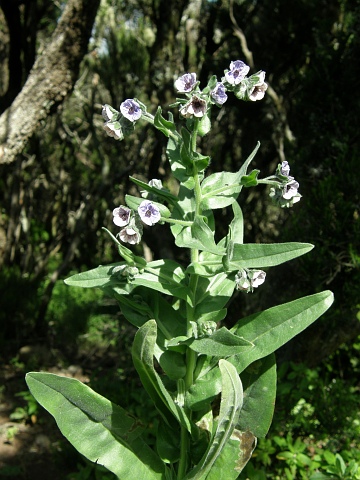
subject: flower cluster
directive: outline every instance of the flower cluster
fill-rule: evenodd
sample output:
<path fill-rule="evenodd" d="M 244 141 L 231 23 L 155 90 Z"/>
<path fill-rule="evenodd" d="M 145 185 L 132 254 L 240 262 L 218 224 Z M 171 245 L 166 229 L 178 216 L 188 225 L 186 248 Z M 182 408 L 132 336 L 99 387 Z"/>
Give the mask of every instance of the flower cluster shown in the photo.
<path fill-rule="evenodd" d="M 241 291 L 248 293 L 253 291 L 257 287 L 264 283 L 266 275 L 264 271 L 260 270 L 248 269 L 240 269 L 235 277 L 236 288 Z"/>
<path fill-rule="evenodd" d="M 126 136 L 132 133 L 135 127 L 136 121 L 140 119 L 144 113 L 143 110 L 138 102 L 132 99 L 128 99 L 120 104 L 120 112 L 105 103 L 102 108 L 102 116 L 105 121 L 103 128 L 108 135 L 118 140 L 122 140 Z"/>
<path fill-rule="evenodd" d="M 140 242 L 143 230 L 143 224 L 150 226 L 152 226 L 161 220 L 161 215 L 158 207 L 150 201 L 144 200 L 139 205 L 136 212 L 125 206 L 121 205 L 113 210 L 113 221 L 115 225 L 122 227 L 118 235 L 122 242 L 134 245 Z"/>
<path fill-rule="evenodd" d="M 290 175 L 290 167 L 287 161 L 283 161 L 282 163 L 278 165 L 276 172 L 276 177 L 280 182 L 270 188 L 270 196 L 275 204 L 283 208 L 287 208 L 291 207 L 300 200 L 301 196 L 298 192 L 299 187 L 299 183 Z"/>
<path fill-rule="evenodd" d="M 219 82 L 215 75 L 210 80 L 207 86 L 201 91 L 195 73 L 185 73 L 175 81 L 174 85 L 177 92 L 185 95 L 188 100 L 177 99 L 176 105 L 180 105 L 180 114 L 186 118 L 201 118 L 206 116 L 213 103 L 220 108 L 228 99 L 227 91 L 232 91 L 237 98 L 248 101 L 253 101 L 260 100 L 264 97 L 267 86 L 265 82 L 265 72 L 261 71 L 247 78 L 250 67 L 240 60 L 230 62 L 230 69 L 224 71 L 224 76 Z"/>
<path fill-rule="evenodd" d="M 224 77 L 219 81 L 215 75 L 211 77 L 206 87 L 201 91 L 196 73 L 186 73 L 175 80 L 174 87 L 178 93 L 183 94 L 186 98 L 178 98 L 173 106 L 178 106 L 181 114 L 184 118 L 200 120 L 199 135 L 205 135 L 210 129 L 210 122 L 209 115 L 213 104 L 220 108 L 224 105 L 228 98 L 227 92 L 233 92 L 238 99 L 249 101 L 262 100 L 268 87 L 265 81 L 265 72 L 260 71 L 247 78 L 250 67 L 240 60 L 230 62 L 230 68 L 224 71 Z M 138 120 L 143 119 L 154 123 L 154 117 L 146 112 L 146 107 L 136 99 L 127 99 L 120 104 L 119 111 L 106 104 L 102 108 L 102 115 L 105 121 L 104 128 L 108 135 L 118 140 L 123 140 L 125 136 L 132 133 Z"/>
<path fill-rule="evenodd" d="M 263 99 L 268 86 L 265 82 L 265 71 L 260 71 L 248 77 L 246 76 L 250 70 L 249 66 L 239 60 L 237 60 L 230 63 L 230 69 L 225 71 L 225 75 L 223 79 L 227 90 L 234 92 L 235 96 L 239 99 L 247 101 L 255 101 Z"/>

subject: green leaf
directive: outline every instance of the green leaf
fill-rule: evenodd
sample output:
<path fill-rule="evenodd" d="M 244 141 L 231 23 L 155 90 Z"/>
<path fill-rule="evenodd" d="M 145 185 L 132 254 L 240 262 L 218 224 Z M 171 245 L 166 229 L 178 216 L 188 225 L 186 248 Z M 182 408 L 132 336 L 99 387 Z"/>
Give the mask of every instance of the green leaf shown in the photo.
<path fill-rule="evenodd" d="M 235 244 L 243 244 L 244 232 L 244 223 L 242 211 L 240 206 L 237 202 L 233 202 L 232 207 L 234 217 L 230 224 L 229 228 L 230 236 L 230 240 Z"/>
<path fill-rule="evenodd" d="M 181 156 L 181 148 L 183 144 L 183 140 L 178 132 L 174 132 L 174 139 L 172 135 L 168 141 L 166 153 L 174 176 L 177 180 L 185 186 L 188 186 L 188 182 L 193 183 L 193 180 L 189 175 L 186 167 L 183 163 Z"/>
<path fill-rule="evenodd" d="M 196 467 L 190 472 L 186 476 L 184 480 L 205 480 L 210 472 L 215 462 L 220 455 L 227 443 L 238 421 L 243 402 L 243 392 L 241 382 L 235 368 L 225 360 L 223 359 L 219 361 L 219 368 L 221 375 L 222 391 L 219 416 L 216 431 L 210 443 L 209 448 L 202 459 Z"/>
<path fill-rule="evenodd" d="M 104 266 L 100 266 L 94 269 L 74 275 L 64 280 L 65 283 L 70 286 L 74 286 L 86 288 L 103 287 L 117 287 L 124 294 L 130 293 L 133 287 L 127 283 L 127 278 L 122 275 L 120 267 L 128 264 L 125 262 L 121 262 L 112 264 Z"/>
<path fill-rule="evenodd" d="M 166 463 L 174 463 L 179 460 L 180 452 L 180 440 L 181 434 L 179 428 L 175 430 L 172 429 L 167 425 L 165 423 L 160 421 L 156 434 L 156 450 L 162 460 Z"/>
<path fill-rule="evenodd" d="M 241 244 L 229 242 L 227 253 L 223 260 L 225 268 L 227 272 L 236 271 L 242 268 L 264 268 L 278 265 L 307 253 L 313 249 L 313 245 L 305 243 L 290 242 L 274 244 Z"/>
<path fill-rule="evenodd" d="M 127 296 L 119 295 L 114 295 L 121 307 L 121 312 L 129 322 L 139 328 L 150 319 L 155 319 L 158 327 L 158 333 L 157 344 L 161 346 L 165 345 L 165 339 L 169 340 L 175 337 L 185 335 L 186 331 L 186 320 L 182 315 L 180 310 L 175 310 L 164 297 L 156 292 L 144 287 L 137 287 L 132 294 Z"/>
<path fill-rule="evenodd" d="M 167 350 L 159 355 L 159 362 L 161 367 L 169 378 L 173 380 L 177 380 L 184 377 L 186 374 L 186 366 L 185 359 L 184 355 L 176 351 Z"/>
<path fill-rule="evenodd" d="M 258 175 L 260 172 L 260 170 L 253 170 L 249 175 L 245 175 L 241 177 L 241 183 L 243 186 L 248 188 L 249 187 L 256 186 L 258 183 L 258 178 L 257 180 Z"/>
<path fill-rule="evenodd" d="M 203 216 L 196 216 L 194 220 L 188 217 L 190 211 L 184 207 L 182 200 L 174 209 L 173 218 L 182 220 L 184 219 L 192 221 L 192 226 L 173 225 L 170 227 L 175 238 L 175 244 L 180 247 L 191 248 L 207 251 L 220 255 L 224 254 L 224 248 L 221 248 L 216 245 L 214 239 L 214 232 L 209 224 L 212 226 L 213 221 L 212 212 L 209 212 L 209 217 Z M 189 207 L 191 210 L 195 208 L 192 201 Z M 189 192 L 190 198 L 194 198 L 192 192 Z M 187 214 L 184 213 L 186 210 Z"/>
<path fill-rule="evenodd" d="M 186 273 L 191 274 L 195 273 L 200 276 L 205 277 L 210 277 L 214 275 L 214 274 L 223 273 L 224 267 L 222 261 L 222 257 L 218 255 L 210 254 L 207 252 L 201 252 L 200 255 L 199 262 L 193 262 L 186 268 Z"/>
<path fill-rule="evenodd" d="M 249 431 L 259 438 L 264 438 L 268 431 L 271 425 L 274 411 L 276 394 L 276 364 L 274 352 L 268 356 L 251 364 L 243 371 L 241 375 L 244 391 L 244 402 L 237 428 L 242 431 Z"/>
<path fill-rule="evenodd" d="M 198 132 L 201 137 L 205 136 L 211 129 L 211 121 L 207 112 L 201 119 L 198 125 Z"/>
<path fill-rule="evenodd" d="M 204 374 L 202 371 L 198 376 L 196 381 L 190 388 L 186 395 L 186 406 L 194 411 L 199 411 L 209 409 L 212 401 L 221 390 L 221 377 L 219 369 L 215 365 L 215 367 L 206 368 Z"/>
<path fill-rule="evenodd" d="M 191 425 L 184 412 L 175 402 L 165 387 L 159 375 L 155 370 L 153 361 L 154 351 L 156 343 L 157 332 L 157 328 L 155 320 L 150 320 L 140 328 L 136 334 L 132 349 L 132 354 L 134 365 L 140 377 L 142 384 L 152 399 L 156 407 L 166 423 L 172 428 L 176 428 L 176 420 L 180 423 L 191 433 Z"/>
<path fill-rule="evenodd" d="M 257 143 L 254 149 L 249 156 L 245 161 L 241 167 L 239 173 L 240 171 L 241 176 L 243 176 L 247 174 L 247 170 L 251 162 L 255 156 L 260 146 L 260 142 L 257 142 Z"/>
<path fill-rule="evenodd" d="M 210 209 L 224 208 L 233 203 L 238 196 L 242 188 L 241 181 L 241 176 L 239 172 L 235 173 L 225 172 L 217 172 L 205 178 L 201 185 L 202 194 L 201 207 L 203 210 Z"/>
<path fill-rule="evenodd" d="M 98 267 L 94 269 L 72 276 L 64 281 L 68 285 L 89 288 L 97 287 L 105 289 L 110 293 L 112 288 L 118 295 L 122 294 L 126 295 L 132 292 L 136 286 L 142 286 L 182 299 L 187 299 L 187 288 L 185 284 L 186 276 L 181 266 L 176 262 L 172 260 L 160 260 L 147 263 L 146 268 L 142 266 L 141 270 L 131 278 L 124 277 L 122 267 L 127 264 L 123 262 Z"/>
<path fill-rule="evenodd" d="M 270 354 L 275 351 L 301 332 L 310 325 L 325 312 L 330 307 L 333 302 L 333 294 L 329 290 L 305 297 L 274 307 L 239 320 L 237 324 L 230 330 L 236 334 L 255 344 L 255 349 L 246 352 L 241 356 L 232 357 L 232 361 L 236 364 L 238 372 L 242 372 L 245 368 L 253 362 Z"/>
<path fill-rule="evenodd" d="M 215 244 L 213 231 L 205 221 L 203 217 L 197 216 L 190 227 L 187 226 L 175 225 L 171 227 L 172 232 L 175 238 L 175 244 L 180 247 L 193 248 L 214 253 L 221 256 L 224 252 L 224 248 L 219 247 Z"/>
<path fill-rule="evenodd" d="M 165 259 L 167 260 L 160 260 L 149 262 L 142 272 L 135 275 L 131 281 L 132 285 L 141 285 L 153 290 L 186 300 L 188 295 L 188 290 L 185 282 L 187 279 L 182 267 L 176 261 Z"/>
<path fill-rule="evenodd" d="M 199 321 L 205 321 L 207 316 L 210 315 L 210 321 L 211 319 L 211 315 L 223 309 L 233 294 L 235 286 L 235 282 L 228 278 L 227 274 L 223 273 L 219 273 L 209 277 L 203 277 L 198 279 L 195 301 L 195 305 L 194 320 Z M 214 317 L 213 321 L 217 321 Z"/>
<path fill-rule="evenodd" d="M 177 202 L 178 198 L 172 194 L 166 189 L 159 189 L 155 187 L 150 186 L 148 183 L 142 182 L 142 181 L 131 176 L 129 176 L 129 179 L 138 186 L 144 190 L 157 196 L 158 197 L 163 198 L 164 200 L 174 204 Z"/>
<path fill-rule="evenodd" d="M 169 113 L 169 120 L 166 120 L 162 115 L 162 111 L 160 106 L 159 106 L 156 112 L 154 119 L 154 126 L 163 133 L 167 137 L 169 137 L 176 129 L 176 127 L 173 121 L 172 115 L 173 114 Z"/>
<path fill-rule="evenodd" d="M 248 461 L 249 461 L 256 446 L 256 437 L 249 431 L 242 432 L 236 429 L 235 428 L 232 434 L 225 446 L 219 457 L 218 457 L 206 479 L 207 480 L 236 480 Z"/>
<path fill-rule="evenodd" d="M 324 313 L 331 305 L 333 301 L 333 294 L 328 290 L 317 294 L 308 296 L 255 314 L 240 320 L 230 331 L 256 345 L 253 349 L 244 351 L 241 355 L 235 355 L 229 358 L 230 362 L 235 365 L 239 374 L 252 363 L 271 354 L 306 328 Z M 199 377 L 189 390 L 186 397 L 187 405 L 194 410 L 198 410 L 203 406 L 208 405 L 220 391 L 220 378 L 217 368 L 212 368 Z"/>
<path fill-rule="evenodd" d="M 137 477 L 152 480 L 165 480 L 165 474 L 164 466 L 159 458 L 139 436 L 142 430 L 137 422 L 121 408 L 95 392 L 77 380 L 46 373 L 31 372 L 26 375 L 26 381 L 32 394 L 36 399 L 55 419 L 61 432 L 79 452 L 91 461 L 104 466 L 119 478 L 132 478 L 135 471 Z"/>
<path fill-rule="evenodd" d="M 198 152 L 192 152 L 193 162 L 196 168 L 196 170 L 199 174 L 199 172 L 203 172 L 208 166 L 210 162 L 210 158 L 209 156 L 205 156 L 201 154 Z"/>
<path fill-rule="evenodd" d="M 184 342 L 186 344 L 193 350 L 199 353 L 212 356 L 227 357 L 237 354 L 241 354 L 245 351 L 254 348 L 253 344 L 236 335 L 232 334 L 226 327 L 222 327 L 211 335 L 197 339 L 190 339 Z"/>
<path fill-rule="evenodd" d="M 248 166 L 255 155 L 260 145 L 259 141 L 257 145 L 251 154 L 244 163 L 238 172 L 233 173 L 229 172 L 217 172 L 205 178 L 201 184 L 202 197 L 201 204 L 202 210 L 211 209 L 223 208 L 232 204 L 238 196 L 243 186 L 242 179 L 246 174 Z M 254 182 L 255 180 L 252 176 L 250 181 Z"/>

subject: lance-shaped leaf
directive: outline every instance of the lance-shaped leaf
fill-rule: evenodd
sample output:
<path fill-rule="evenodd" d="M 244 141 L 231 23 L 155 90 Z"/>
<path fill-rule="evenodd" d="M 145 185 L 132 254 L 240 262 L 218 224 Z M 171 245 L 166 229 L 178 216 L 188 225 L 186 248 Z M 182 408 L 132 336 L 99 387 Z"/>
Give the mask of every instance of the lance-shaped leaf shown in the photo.
<path fill-rule="evenodd" d="M 219 361 L 219 370 L 221 375 L 222 391 L 219 416 L 216 430 L 211 441 L 208 449 L 199 463 L 195 468 L 186 475 L 185 480 L 205 480 L 215 462 L 220 455 L 230 437 L 233 432 L 238 420 L 243 401 L 243 391 L 241 382 L 235 368 L 225 360 L 223 359 Z"/>
<path fill-rule="evenodd" d="M 144 190 L 161 198 L 173 204 L 175 204 L 178 200 L 178 198 L 172 194 L 166 189 L 159 189 L 155 187 L 151 186 L 147 183 L 143 182 L 142 181 L 131 176 L 130 175 L 129 179 L 138 186 Z"/>
<path fill-rule="evenodd" d="M 63 377 L 48 373 L 39 373 L 33 372 L 26 375 L 26 381 L 32 394 L 41 405 L 53 415 L 61 432 L 79 452 L 91 461 L 104 466 L 119 478 L 132 478 L 135 471 L 137 477 L 152 480 L 165 480 L 165 473 L 164 464 L 154 452 L 139 436 L 142 430 L 135 419 L 128 415 L 126 411 L 95 392 L 85 385 L 75 379 Z"/>
<path fill-rule="evenodd" d="M 67 285 L 86 288 L 103 287 L 117 287 L 121 293 L 126 294 L 130 293 L 134 287 L 127 283 L 127 279 L 123 274 L 123 267 L 129 265 L 125 262 L 118 262 L 120 263 L 115 263 L 104 266 L 101 265 L 94 269 L 74 275 L 64 280 Z"/>
<path fill-rule="evenodd" d="M 244 402 L 243 406 L 237 427 L 240 431 L 249 431 L 259 438 L 264 438 L 268 432 L 272 421 L 274 411 L 276 394 L 276 367 L 275 354 L 273 353 L 268 356 L 261 359 L 248 366 L 241 374 L 241 378 L 244 390 Z"/>
<path fill-rule="evenodd" d="M 240 320 L 237 323 L 231 330 L 234 334 L 242 336 L 256 345 L 253 350 L 245 352 L 243 357 L 238 356 L 233 358 L 239 373 L 243 371 L 251 363 L 272 353 L 282 346 L 310 325 L 325 312 L 332 305 L 334 297 L 332 291 L 325 291 L 299 299 L 263 311 Z"/>
<path fill-rule="evenodd" d="M 329 308 L 333 302 L 333 294 L 329 291 L 325 291 L 312 295 L 265 310 L 240 320 L 230 331 L 254 344 L 255 348 L 244 351 L 242 355 L 235 355 L 229 358 L 230 362 L 235 365 L 239 374 L 252 363 L 271 354 L 309 326 Z M 212 401 L 220 391 L 219 376 L 217 369 L 213 368 L 204 375 L 200 375 L 195 383 L 189 390 L 186 396 L 187 407 L 196 410 Z"/>
<path fill-rule="evenodd" d="M 238 270 L 242 268 L 262 268 L 275 266 L 293 259 L 307 253 L 313 249 L 313 245 L 306 243 L 291 242 L 274 244 L 238 244 L 230 241 L 228 245 L 227 252 L 223 259 L 225 271 L 229 272 Z"/>
<path fill-rule="evenodd" d="M 177 426 L 177 422 L 186 428 L 191 433 L 191 425 L 182 408 L 177 405 L 165 387 L 159 375 L 155 370 L 153 360 L 157 334 L 157 328 L 155 320 L 150 320 L 140 328 L 135 336 L 132 350 L 132 354 L 134 365 L 140 377 L 141 381 L 154 403 L 159 412 L 167 424 L 175 430 Z"/>
<path fill-rule="evenodd" d="M 205 480 L 236 480 L 243 469 L 251 457 L 257 443 L 256 437 L 249 431 L 241 431 L 234 429 L 233 433 L 219 456 Z"/>
<path fill-rule="evenodd" d="M 126 269 L 123 268 L 129 265 L 124 262 L 121 262 L 104 266 L 100 266 L 94 269 L 74 275 L 64 281 L 68 285 L 89 288 L 97 287 L 105 289 L 109 292 L 112 287 L 118 294 L 128 294 L 132 292 L 136 286 L 143 286 L 178 298 L 187 299 L 187 288 L 183 281 L 187 279 L 181 266 L 177 262 L 170 260 L 161 260 L 148 263 L 145 269 L 143 264 L 137 273 L 132 273 L 130 277 L 126 276 Z"/>
<path fill-rule="evenodd" d="M 242 166 L 238 172 L 233 173 L 224 171 L 215 173 L 205 178 L 201 185 L 202 197 L 201 204 L 201 208 L 205 210 L 210 209 L 223 208 L 233 203 L 238 196 L 242 188 L 242 177 L 246 175 L 247 168 L 251 161 L 254 157 L 261 143 L 258 143 L 254 150 Z M 250 180 L 246 177 L 246 187 L 251 182 L 256 186 L 256 173 L 250 177 Z"/>
<path fill-rule="evenodd" d="M 193 350 L 201 354 L 210 355 L 210 356 L 227 357 L 237 354 L 241 354 L 245 351 L 254 348 L 253 344 L 238 336 L 231 333 L 226 327 L 222 327 L 211 335 L 196 339 L 193 338 L 183 342 Z"/>
<path fill-rule="evenodd" d="M 233 202 L 232 207 L 234 217 L 229 226 L 230 240 L 235 243 L 239 244 L 243 244 L 244 232 L 244 223 L 242 211 L 240 206 L 237 202 Z"/>

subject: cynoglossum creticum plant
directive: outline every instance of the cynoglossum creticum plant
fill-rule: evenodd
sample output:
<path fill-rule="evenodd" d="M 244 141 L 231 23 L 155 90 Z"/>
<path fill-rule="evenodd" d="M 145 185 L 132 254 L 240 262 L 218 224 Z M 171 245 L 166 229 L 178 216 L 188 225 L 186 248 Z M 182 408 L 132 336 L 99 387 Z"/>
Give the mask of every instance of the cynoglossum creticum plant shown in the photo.
<path fill-rule="evenodd" d="M 153 116 L 138 99 L 128 99 L 121 103 L 119 111 L 108 105 L 103 106 L 104 128 L 110 136 L 121 140 L 131 133 L 140 119 L 149 122 L 168 138 L 167 155 L 173 175 L 180 185 L 176 196 L 164 187 L 160 180 L 154 179 L 147 183 L 131 178 L 140 190 L 140 197 L 126 195 L 125 204 L 113 209 L 113 220 L 119 230 L 115 235 L 106 230 L 118 247 L 121 261 L 72 276 L 65 281 L 69 286 L 98 287 L 117 300 L 126 319 L 138 328 L 132 348 L 133 361 L 142 383 L 159 413 L 159 424 L 154 449 L 142 439 L 143 426 L 123 409 L 76 380 L 45 373 L 28 373 L 27 383 L 34 396 L 55 418 L 61 431 L 78 450 L 90 460 L 103 465 L 122 479 L 230 480 L 237 478 L 256 447 L 256 438 L 265 436 L 271 423 L 276 393 L 276 368 L 274 352 L 318 318 L 333 302 L 332 292 L 326 291 L 277 306 L 241 319 L 230 330 L 220 324 L 227 315 L 226 305 L 236 289 L 246 293 L 252 292 L 266 280 L 265 270 L 309 252 L 314 246 L 305 243 L 243 244 L 243 219 L 238 197 L 243 188 L 254 187 L 260 183 L 269 184 L 272 200 L 281 207 L 289 207 L 299 200 L 298 183 L 291 177 L 288 162 L 281 162 L 273 176 L 259 180 L 259 170 L 247 171 L 258 149 L 258 145 L 236 173 L 222 171 L 205 176 L 211 158 L 197 151 L 197 139 L 211 131 L 211 109 L 223 107 L 229 93 L 244 101 L 262 100 L 266 90 L 265 73 L 261 71 L 248 77 L 249 67 L 238 60 L 232 62 L 220 82 L 214 75 L 202 90 L 194 73 L 186 73 L 175 81 L 175 88 L 180 95 L 173 107 L 179 111 L 180 126 L 176 126 L 172 113 L 165 120 L 160 107 Z M 183 265 L 173 260 L 164 259 L 147 262 L 124 245 L 140 243 L 144 226 L 149 227 L 158 224 L 169 224 L 177 246 L 189 250 L 189 265 Z M 213 209 L 232 208 L 233 217 L 226 236 L 216 243 Z"/>

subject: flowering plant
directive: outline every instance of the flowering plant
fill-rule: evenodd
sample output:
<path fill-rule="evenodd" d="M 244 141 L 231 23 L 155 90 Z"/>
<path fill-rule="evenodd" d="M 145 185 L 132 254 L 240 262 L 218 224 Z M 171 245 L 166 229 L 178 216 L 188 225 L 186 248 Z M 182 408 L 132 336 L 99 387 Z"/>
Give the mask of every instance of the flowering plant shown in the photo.
<path fill-rule="evenodd" d="M 250 68 L 239 60 L 235 60 L 220 81 L 214 75 L 202 90 L 195 73 L 186 73 L 175 81 L 175 88 L 181 97 L 171 106 L 178 109 L 182 126 L 177 128 L 172 113 L 165 119 L 160 106 L 154 115 L 148 113 L 145 105 L 136 99 L 128 99 L 121 103 L 119 111 L 108 105 L 103 106 L 104 128 L 110 136 L 121 140 L 131 133 L 140 119 L 149 122 L 167 137 L 167 155 L 174 178 L 178 181 L 179 189 L 176 195 L 166 189 L 158 178 L 146 183 L 134 178 L 130 179 L 141 189 L 139 197 L 126 195 L 125 204 L 113 209 L 113 222 L 120 229 L 116 235 L 105 229 L 118 248 L 121 261 L 72 276 L 65 281 L 69 285 L 88 288 L 98 287 L 117 300 L 125 319 L 138 328 L 132 348 L 133 361 L 142 383 L 158 411 L 159 420 L 155 447 L 148 445 L 142 437 L 143 425 L 123 409 L 76 380 L 47 373 L 28 373 L 26 379 L 32 394 L 55 418 L 62 433 L 87 458 L 104 466 L 120 479 L 173 480 L 201 480 L 236 479 L 251 456 L 258 437 L 265 437 L 271 424 L 276 394 L 276 366 L 274 352 L 313 322 L 328 309 L 333 300 L 332 292 L 326 291 L 295 300 L 240 319 L 229 329 L 221 325 L 227 314 L 227 305 L 235 290 L 249 294 L 265 283 L 267 269 L 309 252 L 314 246 L 304 243 L 257 244 L 243 242 L 243 217 L 238 198 L 242 189 L 268 183 L 272 200 L 281 208 L 290 207 L 300 200 L 299 185 L 291 176 L 288 162 L 282 162 L 272 176 L 260 180 L 258 170 L 247 171 L 258 149 L 259 143 L 237 172 L 223 171 L 205 175 L 211 158 L 198 152 L 197 139 L 211 131 L 211 109 L 222 108 L 230 93 L 245 101 L 261 100 L 266 92 L 265 71 L 247 77 Z M 139 244 L 144 229 L 156 225 L 169 224 L 176 246 L 189 250 L 189 262 L 186 266 L 172 259 L 148 261 L 134 254 L 125 244 Z M 231 207 L 233 216 L 225 237 L 216 243 L 214 209 Z"/>

